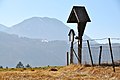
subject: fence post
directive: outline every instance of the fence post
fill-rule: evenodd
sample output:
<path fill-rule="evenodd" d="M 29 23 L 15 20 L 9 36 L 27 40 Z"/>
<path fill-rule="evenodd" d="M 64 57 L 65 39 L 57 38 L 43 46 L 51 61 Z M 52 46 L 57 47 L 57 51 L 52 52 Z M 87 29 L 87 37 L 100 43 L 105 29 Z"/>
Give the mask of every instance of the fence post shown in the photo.
<path fill-rule="evenodd" d="M 88 39 L 87 42 L 88 46 L 90 57 L 92 65 L 93 66 L 94 65 L 93 62 L 91 51 L 89 41 Z"/>
<path fill-rule="evenodd" d="M 73 64 L 73 41 L 71 42 L 70 53 L 70 64 Z"/>
<path fill-rule="evenodd" d="M 111 55 L 112 63 L 114 73 L 115 71 L 115 66 L 113 56 L 111 43 L 110 38 L 108 38 L 110 51 Z"/>
<path fill-rule="evenodd" d="M 67 67 L 69 64 L 69 52 L 67 52 Z"/>
<path fill-rule="evenodd" d="M 102 50 L 102 46 L 100 46 L 100 50 L 99 59 L 99 65 L 101 65 L 101 58 Z"/>

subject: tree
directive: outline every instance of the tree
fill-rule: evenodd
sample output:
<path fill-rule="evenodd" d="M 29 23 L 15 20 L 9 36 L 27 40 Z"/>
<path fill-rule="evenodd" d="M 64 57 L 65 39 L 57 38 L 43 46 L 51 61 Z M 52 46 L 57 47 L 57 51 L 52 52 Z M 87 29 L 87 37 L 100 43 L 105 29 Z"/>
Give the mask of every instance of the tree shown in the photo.
<path fill-rule="evenodd" d="M 24 64 L 23 66 L 22 62 L 19 62 L 16 66 L 16 68 L 24 68 Z"/>
<path fill-rule="evenodd" d="M 26 68 L 30 68 L 32 67 L 28 64 L 27 63 Z"/>
<path fill-rule="evenodd" d="M 3 66 L 0 66 L 0 68 L 3 68 Z"/>

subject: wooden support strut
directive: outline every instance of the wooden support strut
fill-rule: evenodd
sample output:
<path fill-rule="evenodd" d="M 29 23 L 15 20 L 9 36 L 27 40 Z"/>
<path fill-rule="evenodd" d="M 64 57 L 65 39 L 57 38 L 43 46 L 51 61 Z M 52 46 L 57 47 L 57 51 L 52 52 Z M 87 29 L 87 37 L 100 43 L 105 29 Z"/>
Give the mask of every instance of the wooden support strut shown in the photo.
<path fill-rule="evenodd" d="M 74 49 L 73 50 L 73 51 L 75 55 L 78 60 L 79 62 L 80 60 L 76 53 Z"/>

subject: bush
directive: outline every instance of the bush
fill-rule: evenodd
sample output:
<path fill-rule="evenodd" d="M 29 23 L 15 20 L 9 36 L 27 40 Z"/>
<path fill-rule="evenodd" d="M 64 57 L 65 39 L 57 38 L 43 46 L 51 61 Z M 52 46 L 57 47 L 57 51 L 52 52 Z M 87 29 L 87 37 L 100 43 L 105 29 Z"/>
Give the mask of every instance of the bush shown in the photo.
<path fill-rule="evenodd" d="M 24 68 L 24 64 L 23 66 L 22 62 L 19 62 L 16 66 L 16 68 Z"/>

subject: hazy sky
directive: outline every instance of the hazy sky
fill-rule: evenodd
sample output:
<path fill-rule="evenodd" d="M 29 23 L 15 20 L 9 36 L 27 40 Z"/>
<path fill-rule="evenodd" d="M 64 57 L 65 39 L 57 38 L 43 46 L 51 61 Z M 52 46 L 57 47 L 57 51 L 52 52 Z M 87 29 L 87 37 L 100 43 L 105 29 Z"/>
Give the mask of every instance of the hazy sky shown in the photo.
<path fill-rule="evenodd" d="M 80 5 L 85 6 L 92 22 L 87 24 L 86 31 L 85 29 L 85 34 L 91 37 L 92 38 L 97 38 L 114 37 L 119 37 L 120 39 L 120 0 L 0 0 L 0 24 L 2 24 L 9 27 L 22 21 L 25 19 L 36 16 L 37 17 L 47 17 L 56 18 L 60 20 L 67 25 L 72 28 L 77 29 L 76 25 L 66 23 L 69 15 L 71 11 L 73 5 Z"/>

